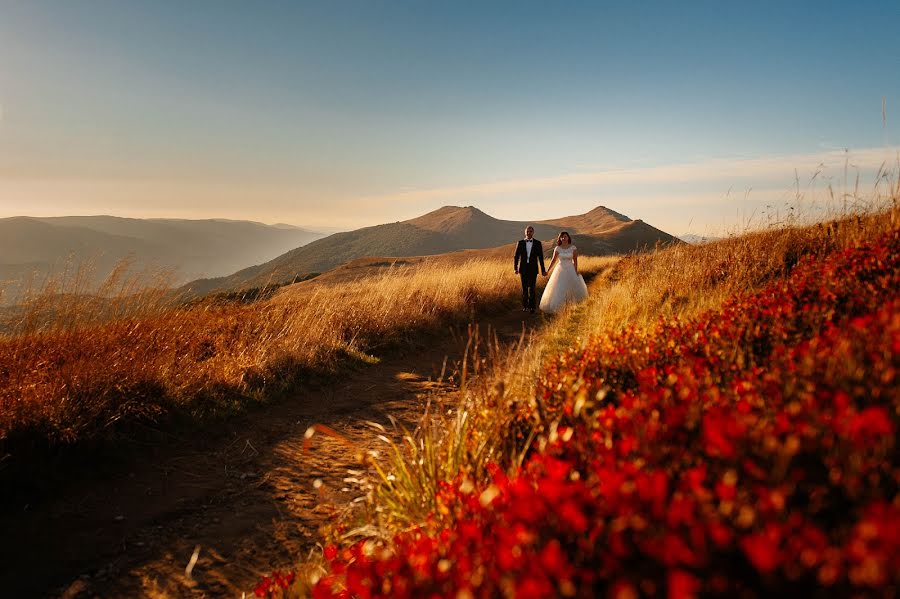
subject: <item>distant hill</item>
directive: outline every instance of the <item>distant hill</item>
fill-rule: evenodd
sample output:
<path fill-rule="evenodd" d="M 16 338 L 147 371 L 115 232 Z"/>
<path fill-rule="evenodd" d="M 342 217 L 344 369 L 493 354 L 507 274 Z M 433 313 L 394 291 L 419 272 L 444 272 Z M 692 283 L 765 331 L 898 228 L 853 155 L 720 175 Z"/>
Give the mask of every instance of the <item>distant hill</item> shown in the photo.
<path fill-rule="evenodd" d="M 0 219 L 0 279 L 10 290 L 4 299 L 9 302 L 16 293 L 15 287 L 23 280 L 36 275 L 38 282 L 50 273 L 59 274 L 80 265 L 90 265 L 91 275 L 85 285 L 89 288 L 103 280 L 117 263 L 126 258 L 130 258 L 134 272 L 150 269 L 174 271 L 175 284 L 206 276 L 221 276 L 242 268 L 265 261 L 324 235 L 289 225 L 265 225 L 257 222 L 220 220 L 135 219 L 106 216 L 69 216 L 48 218 L 17 217 Z"/>
<path fill-rule="evenodd" d="M 524 227 L 534 225 L 536 238 L 550 242 L 561 230 L 568 230 L 583 253 L 605 255 L 626 253 L 654 246 L 658 243 L 679 243 L 676 238 L 639 220 L 634 220 L 601 206 L 585 214 L 544 221 L 510 221 L 497 219 L 473 207 L 446 206 L 422 216 L 408 220 L 337 233 L 292 250 L 267 262 L 241 270 L 227 277 L 199 280 L 186 285 L 183 290 L 193 294 L 203 294 L 215 291 L 232 291 L 295 280 L 311 273 L 320 273 L 362 257 L 373 256 L 405 257 L 434 255 L 463 250 L 497 248 L 514 242 L 523 236 Z M 548 254 L 552 249 L 551 244 L 545 244 Z"/>
<path fill-rule="evenodd" d="M 704 236 L 691 233 L 688 233 L 678 236 L 681 240 L 687 243 L 696 245 L 720 240 L 720 237 L 710 236 Z"/>

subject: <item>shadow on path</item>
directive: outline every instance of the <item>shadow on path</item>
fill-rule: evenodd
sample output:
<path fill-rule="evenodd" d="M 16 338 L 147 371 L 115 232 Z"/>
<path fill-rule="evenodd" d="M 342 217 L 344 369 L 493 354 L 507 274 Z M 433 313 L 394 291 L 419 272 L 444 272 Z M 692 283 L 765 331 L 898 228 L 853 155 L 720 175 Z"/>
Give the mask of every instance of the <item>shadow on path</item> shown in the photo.
<path fill-rule="evenodd" d="M 465 327 L 449 329 L 429 346 L 393 353 L 377 364 L 349 371 L 327 387 L 304 391 L 266 407 L 227 420 L 216 433 L 175 439 L 146 451 L 146 457 L 124 464 L 117 474 L 69 486 L 57 496 L 38 497 L 20 512 L 2 514 L 0 522 L 6 534 L 0 587 L 12 596 L 192 597 L 209 596 L 239 596 L 271 569 L 288 566 L 316 545 L 319 527 L 330 520 L 328 504 L 345 503 L 353 497 L 343 490 L 346 471 L 358 464 L 356 454 L 373 444 L 376 435 L 366 420 L 387 424 L 389 415 L 412 428 L 430 399 L 449 398 L 454 391 L 455 374 L 467 340 Z M 517 342 L 523 331 L 535 332 L 545 320 L 539 316 L 510 312 L 479 319 L 480 328 L 494 330 L 502 346 Z M 312 451 L 302 451 L 304 432 L 314 423 L 326 424 L 346 436 L 352 445 L 327 437 L 316 437 Z M 185 567 L 198 547 L 199 553 L 190 578 L 185 575 Z M 314 489 L 316 478 L 324 484 Z"/>

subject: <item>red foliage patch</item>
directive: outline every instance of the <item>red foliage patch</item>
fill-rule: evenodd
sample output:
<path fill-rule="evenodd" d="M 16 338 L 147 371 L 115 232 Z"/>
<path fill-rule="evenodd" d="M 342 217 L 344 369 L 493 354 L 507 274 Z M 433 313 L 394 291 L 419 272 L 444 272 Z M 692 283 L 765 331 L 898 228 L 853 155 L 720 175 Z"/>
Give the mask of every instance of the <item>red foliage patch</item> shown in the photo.
<path fill-rule="evenodd" d="M 271 575 L 263 578 L 254 590 L 254 594 L 258 597 L 270 597 L 282 595 L 287 590 L 291 587 L 295 579 L 295 573 L 290 571 L 283 573 L 279 571 L 274 571 Z"/>
<path fill-rule="evenodd" d="M 558 416 L 557 438 L 541 452 L 534 451 L 522 470 L 511 476 L 494 467 L 491 482 L 475 489 L 459 480 L 444 485 L 437 499 L 451 516 L 397 536 L 389 547 L 370 542 L 324 552 L 332 573 L 318 582 L 314 597 L 543 596 L 614 597 L 724 595 L 896 594 L 900 581 L 900 459 L 896 442 L 900 401 L 900 230 L 866 245 L 798 265 L 789 278 L 689 322 L 661 322 L 654 331 L 628 330 L 562 356 L 550 364 L 537 392 L 545 412 Z"/>

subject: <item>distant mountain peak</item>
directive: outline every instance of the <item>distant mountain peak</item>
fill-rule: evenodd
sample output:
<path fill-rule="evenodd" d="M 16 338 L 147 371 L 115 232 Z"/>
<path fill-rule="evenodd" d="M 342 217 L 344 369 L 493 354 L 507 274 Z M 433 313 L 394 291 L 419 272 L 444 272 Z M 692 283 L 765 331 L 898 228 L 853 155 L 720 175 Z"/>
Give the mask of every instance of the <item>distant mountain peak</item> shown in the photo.
<path fill-rule="evenodd" d="M 543 221 L 543 223 L 570 229 L 577 233 L 598 233 L 621 227 L 635 221 L 628 217 L 603 206 L 598 206 L 583 214 Z"/>
<path fill-rule="evenodd" d="M 404 222 L 427 230 L 443 232 L 450 232 L 477 222 L 484 222 L 497 220 L 473 206 L 460 207 L 456 206 L 445 206 L 418 217 Z"/>
<path fill-rule="evenodd" d="M 434 217 L 450 217 L 462 215 L 477 216 L 489 216 L 479 209 L 473 206 L 463 206 L 465 207 L 451 205 L 447 205 L 427 213 L 412 220 Z"/>
<path fill-rule="evenodd" d="M 599 205 L 583 215 L 585 217 L 596 217 L 603 216 L 612 217 L 623 222 L 628 222 L 632 220 L 628 217 L 604 206 Z"/>

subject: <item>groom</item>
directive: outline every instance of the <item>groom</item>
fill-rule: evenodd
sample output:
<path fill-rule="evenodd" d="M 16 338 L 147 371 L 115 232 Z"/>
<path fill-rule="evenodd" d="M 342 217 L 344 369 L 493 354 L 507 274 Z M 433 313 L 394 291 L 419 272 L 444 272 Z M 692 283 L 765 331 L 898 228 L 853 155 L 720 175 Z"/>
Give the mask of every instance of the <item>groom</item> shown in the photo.
<path fill-rule="evenodd" d="M 534 239 L 534 229 L 531 225 L 525 229 L 525 238 L 518 242 L 514 259 L 515 273 L 521 275 L 523 311 L 535 312 L 536 306 L 536 283 L 538 271 L 538 264 L 540 264 L 540 271 L 542 275 L 547 275 L 544 264 L 542 244 L 539 240 Z"/>

